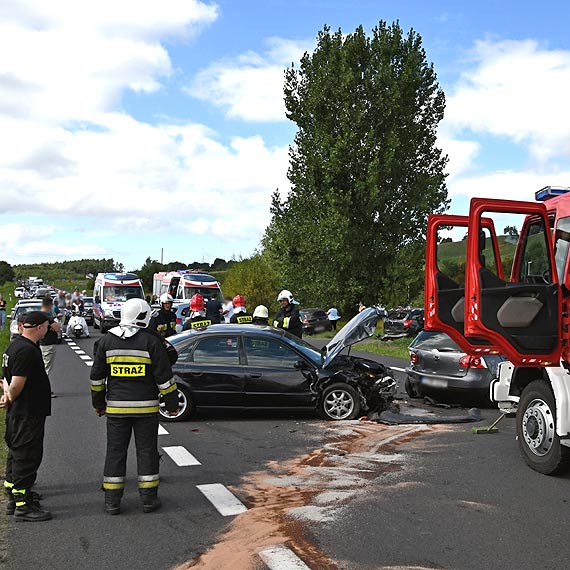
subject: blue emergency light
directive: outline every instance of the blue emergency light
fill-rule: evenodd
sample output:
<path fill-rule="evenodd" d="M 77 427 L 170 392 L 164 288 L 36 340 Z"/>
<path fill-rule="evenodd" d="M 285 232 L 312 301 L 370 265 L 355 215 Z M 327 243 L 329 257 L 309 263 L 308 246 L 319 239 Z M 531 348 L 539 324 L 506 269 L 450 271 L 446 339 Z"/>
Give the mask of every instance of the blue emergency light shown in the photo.
<path fill-rule="evenodd" d="M 535 192 L 535 199 L 538 201 L 545 201 L 554 197 L 560 196 L 570 192 L 570 187 L 565 187 L 547 186 Z"/>

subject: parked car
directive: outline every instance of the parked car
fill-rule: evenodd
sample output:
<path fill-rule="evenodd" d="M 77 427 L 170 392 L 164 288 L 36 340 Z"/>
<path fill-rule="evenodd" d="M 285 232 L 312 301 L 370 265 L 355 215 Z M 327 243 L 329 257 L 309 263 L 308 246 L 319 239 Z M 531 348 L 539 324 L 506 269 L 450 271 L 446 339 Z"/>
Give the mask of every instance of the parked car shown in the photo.
<path fill-rule="evenodd" d="M 379 409 L 392 400 L 396 386 L 392 371 L 378 362 L 341 354 L 344 348 L 374 334 L 379 312 L 373 306 L 355 317 L 341 329 L 322 351 L 281 329 L 252 325 L 223 324 L 210 326 L 205 329 L 188 331 L 168 339 L 178 351 L 178 362 L 172 367 L 179 391 L 180 411 L 177 417 L 169 417 L 161 400 L 159 408 L 163 421 L 179 421 L 190 418 L 196 409 L 225 408 L 237 410 L 254 409 L 316 409 L 322 418 L 330 420 L 356 419 L 364 412 Z"/>
<path fill-rule="evenodd" d="M 16 287 L 14 291 L 14 294 L 16 298 L 24 298 L 25 294 L 25 290 L 26 291 L 24 287 Z"/>
<path fill-rule="evenodd" d="M 303 333 L 312 334 L 332 330 L 332 325 L 328 318 L 327 312 L 322 309 L 312 308 L 304 309 L 299 311 L 301 320 Z"/>
<path fill-rule="evenodd" d="M 424 328 L 424 309 L 416 308 L 415 309 L 391 310 L 388 314 L 384 321 L 384 336 L 391 337 L 401 337 L 408 336 L 413 337 Z"/>
<path fill-rule="evenodd" d="M 466 354 L 446 333 L 433 331 L 421 331 L 409 346 L 411 363 L 406 369 L 405 390 L 411 398 L 420 398 L 426 395 L 443 402 L 459 402 L 474 401 L 481 404 L 490 404 L 490 396 L 489 387 L 492 379 L 496 377 L 499 363 L 505 359 L 499 355 L 482 355 Z"/>
<path fill-rule="evenodd" d="M 93 326 L 94 324 L 93 308 L 94 302 L 94 297 L 83 297 L 84 309 L 84 316 L 85 320 L 88 325 Z"/>
<path fill-rule="evenodd" d="M 52 291 L 50 288 L 44 287 L 40 287 L 38 288 L 37 288 L 34 294 L 34 297 L 38 299 L 42 299 L 47 296 L 52 296 L 50 295 Z"/>
<path fill-rule="evenodd" d="M 18 317 L 22 314 L 32 311 L 36 311 L 41 310 L 41 301 L 38 299 L 31 299 L 29 300 L 22 300 L 17 303 L 12 312 L 10 316 L 11 320 L 9 329 L 10 331 L 10 340 L 12 340 L 19 335 L 17 323 Z"/>

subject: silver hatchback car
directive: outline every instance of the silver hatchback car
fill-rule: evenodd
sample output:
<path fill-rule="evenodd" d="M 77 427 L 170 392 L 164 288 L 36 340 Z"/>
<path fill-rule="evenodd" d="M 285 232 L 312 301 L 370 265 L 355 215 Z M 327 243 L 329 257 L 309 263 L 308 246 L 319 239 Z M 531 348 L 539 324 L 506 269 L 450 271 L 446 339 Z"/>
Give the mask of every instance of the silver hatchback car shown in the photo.
<path fill-rule="evenodd" d="M 480 356 L 466 353 L 445 333 L 433 331 L 421 331 L 409 347 L 411 364 L 406 368 L 405 390 L 411 398 L 429 396 L 439 401 L 456 403 L 475 402 L 482 405 L 490 404 L 489 386 L 492 379 L 496 377 L 499 363 L 506 359 L 499 355 Z"/>

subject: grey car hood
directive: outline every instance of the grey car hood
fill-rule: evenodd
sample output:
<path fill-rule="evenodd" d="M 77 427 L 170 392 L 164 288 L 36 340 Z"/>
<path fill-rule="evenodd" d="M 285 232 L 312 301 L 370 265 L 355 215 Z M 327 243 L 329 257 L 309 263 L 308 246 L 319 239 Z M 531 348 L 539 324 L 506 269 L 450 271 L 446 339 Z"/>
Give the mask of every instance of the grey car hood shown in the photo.
<path fill-rule="evenodd" d="M 373 335 L 376 329 L 377 322 L 381 315 L 380 310 L 376 307 L 370 307 L 365 309 L 350 320 L 322 350 L 324 359 L 323 366 L 325 368 L 341 353 L 343 349 L 361 341 Z"/>

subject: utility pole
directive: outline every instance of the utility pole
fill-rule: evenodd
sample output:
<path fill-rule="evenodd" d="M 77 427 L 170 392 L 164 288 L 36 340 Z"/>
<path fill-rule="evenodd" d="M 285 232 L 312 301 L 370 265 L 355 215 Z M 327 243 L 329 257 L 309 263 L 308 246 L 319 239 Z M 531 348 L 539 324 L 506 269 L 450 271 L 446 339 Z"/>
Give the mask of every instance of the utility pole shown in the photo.
<path fill-rule="evenodd" d="M 163 264 L 163 253 L 164 249 L 162 247 L 161 250 L 160 263 Z"/>

